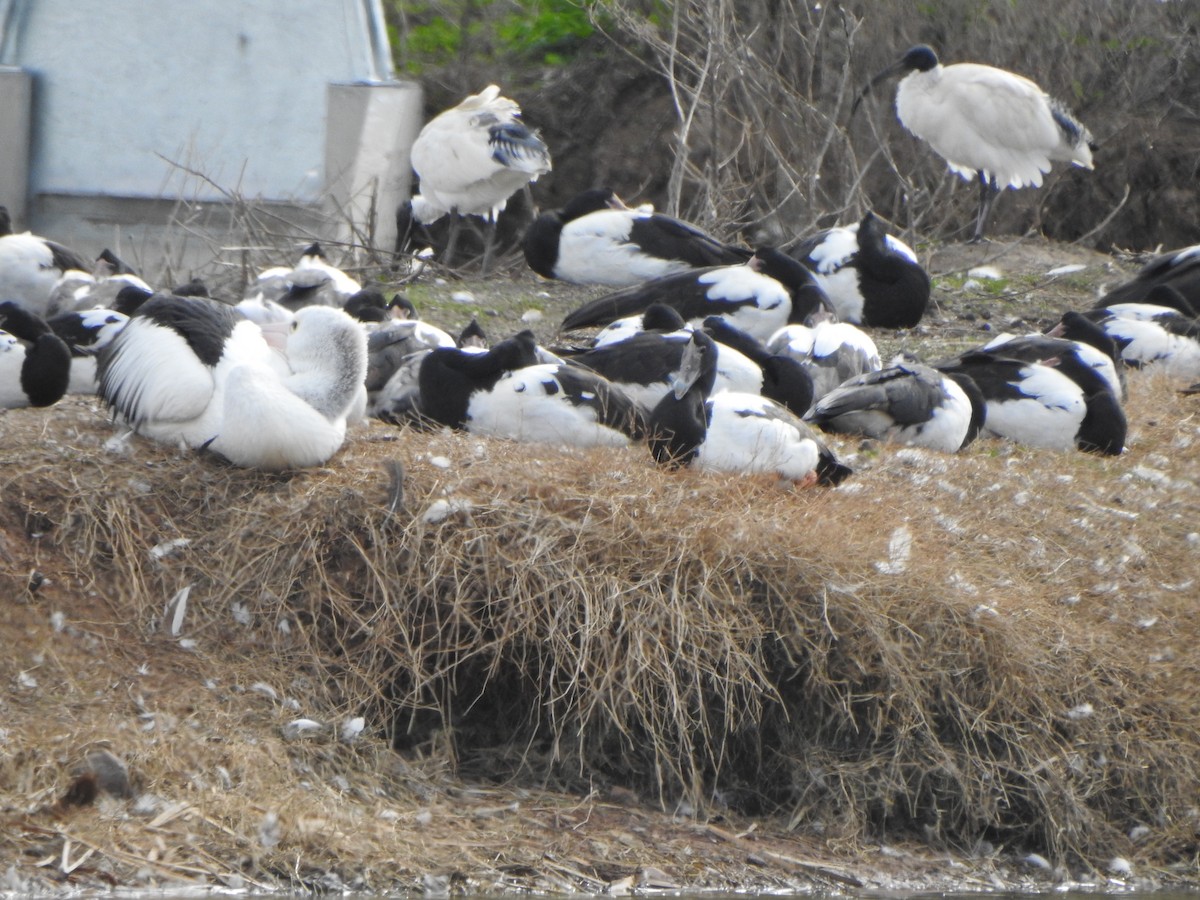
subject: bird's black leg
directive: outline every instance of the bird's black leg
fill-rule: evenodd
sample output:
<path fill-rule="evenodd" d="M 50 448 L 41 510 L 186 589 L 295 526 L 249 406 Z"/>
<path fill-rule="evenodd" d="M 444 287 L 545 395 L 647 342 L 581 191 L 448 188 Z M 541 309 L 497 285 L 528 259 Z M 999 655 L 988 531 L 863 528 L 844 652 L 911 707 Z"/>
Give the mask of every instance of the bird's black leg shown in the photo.
<path fill-rule="evenodd" d="M 446 245 L 442 257 L 442 264 L 448 268 L 454 268 L 454 255 L 462 223 L 462 218 L 457 208 L 452 208 L 449 214 L 450 220 Z"/>
<path fill-rule="evenodd" d="M 980 243 L 986 241 L 985 230 L 987 220 L 999 191 L 994 178 L 990 178 L 982 171 L 978 171 L 978 177 L 980 188 L 980 202 L 974 235 L 968 243 Z"/>
<path fill-rule="evenodd" d="M 497 223 L 494 217 L 489 216 L 485 219 L 483 249 L 481 267 L 481 275 L 485 275 L 489 274 L 496 237 L 497 227 Z"/>

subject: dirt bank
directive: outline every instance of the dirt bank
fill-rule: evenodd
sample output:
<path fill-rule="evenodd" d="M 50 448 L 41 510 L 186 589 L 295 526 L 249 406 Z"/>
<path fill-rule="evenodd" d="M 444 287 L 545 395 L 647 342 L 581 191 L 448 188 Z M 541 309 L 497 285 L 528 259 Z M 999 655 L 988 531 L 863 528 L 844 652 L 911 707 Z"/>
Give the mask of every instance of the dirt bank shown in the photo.
<path fill-rule="evenodd" d="M 140 441 L 114 444 L 106 415 L 90 400 L 0 414 L 0 642 L 0 888 L 23 892 L 183 885 L 439 892 L 494 889 L 623 893 L 675 888 L 936 890 L 1194 882 L 1197 721 L 1196 523 L 1200 512 L 1197 400 L 1158 376 L 1130 376 L 1130 451 L 1116 460 L 982 443 L 953 458 L 838 442 L 857 474 L 845 490 L 790 493 L 768 482 L 661 473 L 642 454 L 521 448 L 459 436 L 366 425 L 328 467 L 284 476 L 257 475 Z M 1063 308 L 1081 308 L 1129 267 L 1077 248 L 1030 242 L 929 253 L 938 306 L 915 332 L 875 335 L 884 351 L 960 349 L 1008 326 L 1036 326 Z M 423 282 L 409 291 L 427 318 L 452 329 L 476 314 L 495 338 L 528 323 L 546 340 L 581 292 L 519 274 L 486 282 Z M 650 715 L 658 706 L 630 661 L 585 645 L 606 633 L 647 654 L 643 671 L 705 709 L 697 740 Z M 912 536 L 908 572 L 880 575 L 899 525 Z M 609 665 L 587 692 L 553 665 Z M 790 628 L 797 639 L 775 655 L 754 656 L 770 634 L 786 645 Z M 670 781 L 691 773 L 703 804 Z M 460 500 L 457 517 L 430 513 L 445 498 Z M 540 693 L 553 680 L 575 706 Z M 661 757 L 685 747 L 696 768 Z M 587 582 L 607 579 L 613 590 L 592 595 Z M 999 278 L 967 273 L 986 262 Z M 753 816 L 754 796 L 776 799 Z"/>

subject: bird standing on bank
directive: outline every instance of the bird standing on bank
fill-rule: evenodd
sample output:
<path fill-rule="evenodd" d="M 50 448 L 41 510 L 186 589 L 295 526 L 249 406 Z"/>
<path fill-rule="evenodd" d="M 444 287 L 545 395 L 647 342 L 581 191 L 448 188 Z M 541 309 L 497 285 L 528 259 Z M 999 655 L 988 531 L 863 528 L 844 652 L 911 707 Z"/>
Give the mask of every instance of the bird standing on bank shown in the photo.
<path fill-rule="evenodd" d="M 521 122 L 519 104 L 501 95 L 498 85 L 491 85 L 432 119 L 422 129 L 411 148 L 411 164 L 420 181 L 420 193 L 402 205 L 397 217 L 400 225 L 407 215 L 410 224 L 428 225 L 446 215 L 452 215 L 451 229 L 441 258 L 452 265 L 462 215 L 484 216 L 488 229 L 482 265 L 485 272 L 489 266 L 495 220 L 513 194 L 552 169 L 549 149 L 539 136 Z"/>
<path fill-rule="evenodd" d="M 995 67 L 971 63 L 941 65 L 933 49 L 923 44 L 910 48 L 899 61 L 875 76 L 862 90 L 853 110 L 874 85 L 889 77 L 907 72 L 896 91 L 896 114 L 905 128 L 926 142 L 947 161 L 950 169 L 967 180 L 977 179 L 980 187 L 980 203 L 972 243 L 984 240 L 987 220 L 998 193 L 1005 188 L 1040 187 L 1054 160 L 1062 160 L 1087 169 L 1094 169 L 1092 153 L 1095 147 L 1091 133 L 1062 104 L 1029 79 Z"/>

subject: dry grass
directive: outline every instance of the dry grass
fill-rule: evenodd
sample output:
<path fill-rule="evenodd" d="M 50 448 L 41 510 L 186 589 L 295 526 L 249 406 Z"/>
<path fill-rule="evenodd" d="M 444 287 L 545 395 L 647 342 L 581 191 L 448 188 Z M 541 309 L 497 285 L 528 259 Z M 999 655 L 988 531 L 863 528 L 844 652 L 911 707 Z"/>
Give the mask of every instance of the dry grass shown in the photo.
<path fill-rule="evenodd" d="M 11 850 L 70 831 L 37 812 L 63 794 L 70 761 L 94 740 L 123 749 L 144 790 L 156 796 L 139 844 L 112 810 L 71 853 L 95 845 L 116 879 L 139 859 L 152 873 L 306 883 L 380 857 L 413 862 L 369 875 L 371 885 L 439 870 L 420 811 L 442 802 L 509 821 L 480 838 L 482 847 L 502 846 L 516 829 L 507 799 L 452 799 L 449 776 L 577 793 L 629 789 L 670 809 L 762 815 L 777 828 L 847 847 L 907 835 L 953 850 L 1037 851 L 1078 873 L 1120 854 L 1147 868 L 1187 863 L 1195 854 L 1194 798 L 1200 772 L 1195 543 L 1200 467 L 1195 400 L 1148 376 L 1131 381 L 1132 449 L 1118 460 L 981 443 L 957 458 L 885 447 L 852 452 L 858 475 L 840 490 L 785 491 L 771 481 L 661 472 L 640 452 L 571 452 L 370 425 L 342 450 L 333 467 L 280 476 L 255 474 L 136 441 L 125 457 L 102 449 L 111 427 L 87 404 L 4 416 L 0 561 L 22 627 L 3 667 L 7 684 L 3 808 L 26 824 L 6 840 Z M 286 743 L 279 728 L 302 713 L 330 723 L 365 714 L 371 739 L 347 746 L 330 737 Z M 190 584 L 183 645 L 162 630 L 165 600 Z M 469 873 L 504 871 L 466 841 L 453 855 Z M 403 505 L 390 514 L 389 467 L 403 466 Z M 170 838 L 195 832 L 209 841 L 184 860 Z M 278 845 L 257 837 L 268 811 L 282 823 Z M 34 594 L 23 588 L 35 566 L 53 581 Z M 181 539 L 187 545 L 156 560 L 150 550 Z M 46 628 L 52 610 L 66 615 L 62 632 Z M 447 500 L 457 509 L 440 520 L 430 512 Z M 544 879 L 553 870 L 525 860 Z"/>

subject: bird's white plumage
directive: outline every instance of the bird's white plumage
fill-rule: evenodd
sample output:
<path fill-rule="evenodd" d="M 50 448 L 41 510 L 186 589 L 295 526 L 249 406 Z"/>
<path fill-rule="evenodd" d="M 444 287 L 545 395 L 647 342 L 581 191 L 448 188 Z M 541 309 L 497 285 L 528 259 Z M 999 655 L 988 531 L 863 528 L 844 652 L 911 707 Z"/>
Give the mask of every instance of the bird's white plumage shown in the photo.
<path fill-rule="evenodd" d="M 1151 366 L 1172 376 L 1188 379 L 1200 378 L 1200 340 L 1171 332 L 1158 323 L 1147 318 L 1134 318 L 1123 315 L 1115 315 L 1101 323 L 1105 331 L 1121 345 L 1121 356 L 1128 364 L 1136 366 Z"/>
<path fill-rule="evenodd" d="M 558 364 L 538 364 L 509 372 L 500 378 L 490 391 L 474 393 L 468 405 L 467 430 L 473 433 L 532 443 L 545 443 L 570 446 L 627 446 L 630 442 L 630 436 L 598 421 L 592 408 L 570 402 L 557 375 Z"/>
<path fill-rule="evenodd" d="M 20 378 L 26 355 L 26 348 L 17 338 L 0 329 L 0 409 L 18 408 L 28 405 L 28 399 L 21 389 Z"/>
<path fill-rule="evenodd" d="M 605 209 L 583 215 L 564 224 L 559 238 L 556 270 L 569 274 L 568 280 L 578 283 L 623 287 L 691 269 L 691 265 L 684 260 L 663 258 L 648 254 L 630 240 L 635 220 L 649 218 L 653 212 L 641 209 Z"/>
<path fill-rule="evenodd" d="M 921 447 L 948 453 L 958 452 L 968 435 L 973 415 L 973 404 L 961 386 L 952 379 L 926 367 L 903 366 L 894 371 L 905 374 L 893 383 L 890 392 L 921 390 L 920 381 L 935 382 L 941 395 L 939 401 L 930 409 L 928 418 L 919 422 L 899 422 L 893 415 L 889 400 L 894 400 L 881 385 L 863 385 L 856 378 L 830 391 L 814 405 L 814 411 L 818 416 L 831 410 L 846 410 L 838 412 L 835 429 L 839 432 L 866 435 L 883 441 Z"/>
<path fill-rule="evenodd" d="M 420 202 L 414 202 L 414 214 L 420 209 L 419 221 L 429 222 L 454 210 L 463 215 L 478 215 L 494 219 L 503 209 L 512 194 L 551 169 L 550 158 L 542 144 L 541 151 L 521 145 L 502 150 L 489 137 L 493 126 L 514 126 L 519 124 L 520 110 L 517 103 L 501 95 L 499 86 L 489 85 L 480 93 L 466 98 L 458 105 L 439 114 L 424 126 L 411 148 L 412 167 L 420 179 Z"/>
<path fill-rule="evenodd" d="M 1113 359 L 1097 348 L 1080 341 L 1071 341 L 1076 356 L 1105 380 L 1115 397 L 1120 398 L 1124 396 L 1125 390 Z M 1015 335 L 1003 333 L 984 345 L 983 350 L 1003 352 L 1003 345 L 1016 339 Z"/>
<path fill-rule="evenodd" d="M 181 333 L 146 316 L 134 316 L 114 341 L 104 378 L 108 399 L 127 397 L 129 423 L 138 432 L 159 442 L 213 450 L 239 466 L 276 469 L 321 465 L 341 446 L 348 422 L 365 402 L 366 338 L 362 327 L 342 311 L 326 307 L 310 307 L 299 310 L 289 328 L 283 356 L 272 350 L 259 327 L 248 320 L 237 321 L 223 343 L 219 360 L 211 367 L 196 356 Z"/>
<path fill-rule="evenodd" d="M 1020 391 L 1026 396 L 1020 399 L 1000 400 L 989 398 L 986 405 L 984 432 L 1035 447 L 1064 450 L 1074 449 L 1076 435 L 1087 412 L 1085 399 L 1079 386 L 1069 378 L 1052 368 L 1038 364 L 1030 364 L 1021 369 Z"/>
<path fill-rule="evenodd" d="M 913 71 L 902 79 L 896 93 L 897 116 L 907 129 L 926 142 L 946 161 L 951 169 L 969 181 L 982 171 L 1000 188 L 1040 187 L 1054 160 L 1064 160 L 1091 170 L 1094 165 L 1087 141 L 1070 142 L 1054 119 L 1052 101 L 1038 85 L 1022 76 L 990 66 L 971 63 L 958 63 L 948 66 L 938 65 L 927 71 Z"/>
<path fill-rule="evenodd" d="M 868 334 L 850 323 L 823 321 L 811 327 L 792 323 L 777 330 L 765 341 L 769 353 L 789 356 L 808 368 L 813 379 L 814 402 L 853 376 L 882 369 L 882 361 L 875 342 Z"/>
<path fill-rule="evenodd" d="M 721 314 L 729 323 L 760 341 L 764 341 L 787 324 L 792 308 L 792 298 L 786 287 L 776 279 L 756 271 L 750 265 L 734 265 L 713 269 L 701 276 L 699 281 L 710 285 L 705 294 L 709 299 L 730 302 L 731 310 Z M 756 302 L 752 304 L 738 303 L 748 297 L 754 297 Z"/>
<path fill-rule="evenodd" d="M 10 300 L 44 319 L 58 310 L 51 308 L 50 301 L 56 284 L 64 272 L 55 265 L 53 253 L 45 239 L 27 232 L 0 236 L 0 300 Z"/>
<path fill-rule="evenodd" d="M 702 469 L 746 474 L 773 473 L 795 482 L 806 483 L 813 481 L 821 450 L 805 424 L 778 404 L 762 396 L 722 391 L 709 398 L 707 405 L 710 417 L 706 436 L 692 465 Z"/>

